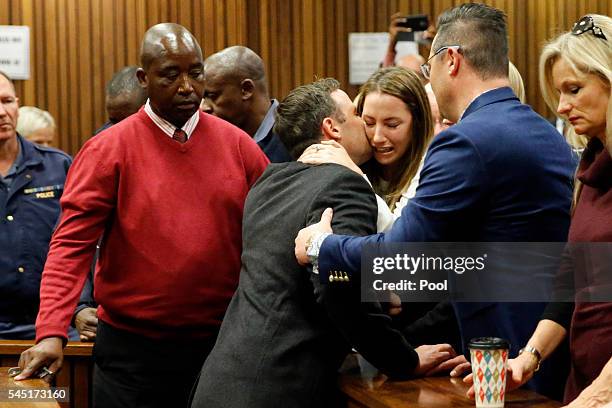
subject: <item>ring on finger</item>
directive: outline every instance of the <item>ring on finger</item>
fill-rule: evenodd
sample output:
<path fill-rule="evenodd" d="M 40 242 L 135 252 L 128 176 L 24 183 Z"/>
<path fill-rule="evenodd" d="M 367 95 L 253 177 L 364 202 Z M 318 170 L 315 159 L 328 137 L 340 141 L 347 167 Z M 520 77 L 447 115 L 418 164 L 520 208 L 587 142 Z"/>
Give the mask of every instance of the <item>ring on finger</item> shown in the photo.
<path fill-rule="evenodd" d="M 46 367 L 42 367 L 41 370 L 40 375 L 39 373 L 39 378 L 43 378 L 47 376 L 47 375 L 52 376 L 56 375 L 55 374 L 54 372 L 50 370 Z"/>

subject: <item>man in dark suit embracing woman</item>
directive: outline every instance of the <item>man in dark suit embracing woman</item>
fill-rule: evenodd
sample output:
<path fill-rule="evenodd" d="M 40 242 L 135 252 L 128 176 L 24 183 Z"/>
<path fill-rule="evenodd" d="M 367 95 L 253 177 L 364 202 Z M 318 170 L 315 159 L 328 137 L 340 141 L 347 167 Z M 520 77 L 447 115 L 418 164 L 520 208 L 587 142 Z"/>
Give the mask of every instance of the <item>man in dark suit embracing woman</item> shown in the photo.
<path fill-rule="evenodd" d="M 455 354 L 449 345 L 421 346 L 415 350 L 399 332 L 391 327 L 391 321 L 379 303 L 361 303 L 358 277 L 335 280 L 323 285 L 315 271 L 299 265 L 295 259 L 293 238 L 301 228 L 317 221 L 328 206 L 334 210 L 333 230 L 352 235 L 372 234 L 376 229 L 377 208 L 373 190 L 362 177 L 342 166 L 331 164 L 314 166 L 296 162 L 270 164 L 249 194 L 244 208 L 242 266 L 239 285 L 225 316 L 217 342 L 203 367 L 192 406 L 202 407 L 318 407 L 337 406 L 337 370 L 353 346 L 369 361 L 390 376 L 403 377 L 422 374 Z M 349 98 L 335 79 L 323 79 L 294 89 L 279 105 L 275 130 L 293 157 L 297 159 L 308 146 L 324 140 L 334 140 L 342 145 L 358 165 L 370 157 L 371 149 L 365 136 L 364 126 Z"/>

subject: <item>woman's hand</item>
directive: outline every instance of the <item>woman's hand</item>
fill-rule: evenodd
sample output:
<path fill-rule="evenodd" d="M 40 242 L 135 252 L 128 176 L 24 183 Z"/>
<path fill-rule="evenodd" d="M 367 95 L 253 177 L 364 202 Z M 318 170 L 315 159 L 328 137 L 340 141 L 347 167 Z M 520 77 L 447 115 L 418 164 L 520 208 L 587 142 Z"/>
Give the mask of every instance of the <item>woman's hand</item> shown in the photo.
<path fill-rule="evenodd" d="M 534 356 L 529 353 L 524 353 L 513 359 L 509 359 L 507 365 L 506 388 L 506 392 L 519 388 L 533 377 L 537 365 L 537 361 Z M 472 385 L 467 392 L 468 398 L 473 399 L 475 394 L 473 386 L 473 374 L 470 374 L 463 379 L 464 383 Z"/>
<path fill-rule="evenodd" d="M 344 166 L 357 173 L 363 176 L 363 173 L 359 167 L 354 163 L 343 146 L 336 142 L 337 141 L 323 141 L 319 144 L 315 144 L 308 147 L 298 159 L 297 161 L 308 164 L 316 165 L 328 163 L 334 163 Z"/>

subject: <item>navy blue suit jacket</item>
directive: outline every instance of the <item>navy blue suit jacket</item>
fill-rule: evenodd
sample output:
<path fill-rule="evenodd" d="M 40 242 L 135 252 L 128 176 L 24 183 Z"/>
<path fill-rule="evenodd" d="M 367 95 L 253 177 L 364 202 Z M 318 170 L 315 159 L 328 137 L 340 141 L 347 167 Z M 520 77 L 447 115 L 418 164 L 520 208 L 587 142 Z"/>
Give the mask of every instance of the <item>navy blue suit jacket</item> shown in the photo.
<path fill-rule="evenodd" d="M 325 239 L 319 253 L 319 268 L 322 280 L 326 281 L 331 269 L 359 274 L 362 245 L 373 242 L 451 242 L 455 241 L 490 242 L 549 242 L 566 240 L 569 226 L 573 183 L 574 164 L 571 149 L 554 127 L 515 97 L 511 89 L 505 87 L 486 92 L 474 100 L 466 110 L 460 122 L 436 136 L 428 150 L 417 191 L 389 232 L 365 237 L 353 237 L 333 235 Z M 536 326 L 545 305 L 540 303 L 454 303 L 464 344 L 471 338 L 482 336 L 498 336 L 508 339 L 512 343 L 511 356 L 516 355 L 518 349 L 525 345 Z M 559 397 L 564 382 L 563 371 L 553 359 L 538 374 L 532 387 L 543 394 Z"/>
<path fill-rule="evenodd" d="M 271 163 L 279 163 L 293 161 L 293 159 L 280 139 L 274 132 L 272 128 L 268 134 L 265 138 L 258 142 L 258 145 L 269 159 Z"/>

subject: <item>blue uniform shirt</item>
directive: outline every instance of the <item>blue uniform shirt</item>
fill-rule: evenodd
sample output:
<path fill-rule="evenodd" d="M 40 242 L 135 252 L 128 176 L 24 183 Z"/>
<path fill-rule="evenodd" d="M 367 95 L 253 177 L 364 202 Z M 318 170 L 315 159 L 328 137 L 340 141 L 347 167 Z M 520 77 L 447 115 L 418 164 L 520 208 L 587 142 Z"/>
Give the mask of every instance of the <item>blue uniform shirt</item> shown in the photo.
<path fill-rule="evenodd" d="M 39 304 L 39 290 L 41 277 L 49 246 L 50 239 L 60 213 L 59 199 L 62 193 L 67 172 L 72 160 L 70 156 L 65 153 L 55 149 L 38 146 L 17 135 L 20 152 L 8 175 L 0 181 L 0 323 L 33 324 L 36 318 Z"/>

